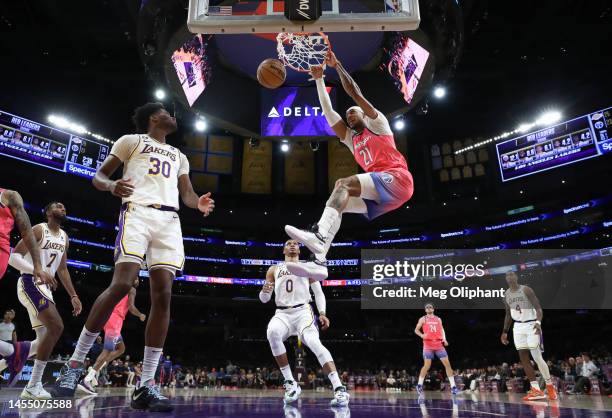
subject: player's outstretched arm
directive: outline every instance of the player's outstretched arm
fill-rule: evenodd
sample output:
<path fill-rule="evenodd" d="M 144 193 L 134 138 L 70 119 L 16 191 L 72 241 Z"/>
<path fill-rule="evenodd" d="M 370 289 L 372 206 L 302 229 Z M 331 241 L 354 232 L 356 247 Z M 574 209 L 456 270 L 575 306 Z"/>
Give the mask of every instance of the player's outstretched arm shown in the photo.
<path fill-rule="evenodd" d="M 132 288 L 131 288 L 128 294 L 128 311 L 133 315 L 137 317 L 142 321 L 145 321 L 147 315 L 139 311 L 135 304 L 136 289 Z"/>
<path fill-rule="evenodd" d="M 197 195 L 194 190 L 188 174 L 184 174 L 179 177 L 178 182 L 179 193 L 184 204 L 188 207 L 199 210 L 205 217 L 211 214 L 215 207 L 215 201 L 210 197 L 211 193 L 209 192 L 201 196 Z"/>
<path fill-rule="evenodd" d="M 343 87 L 346 92 L 364 112 L 369 118 L 374 119 L 377 117 L 378 113 L 368 100 L 364 97 L 359 87 L 337 58 L 334 53 L 330 51 L 326 59 L 325 63 L 336 70 L 339 76 Z"/>
<path fill-rule="evenodd" d="M 326 299 L 320 282 L 309 278 L 310 286 L 314 294 L 315 302 L 319 315 L 319 320 L 322 330 L 326 330 L 330 326 L 330 322 L 326 314 Z"/>
<path fill-rule="evenodd" d="M 323 66 L 315 66 L 311 68 L 311 75 L 315 80 L 319 99 L 323 113 L 329 125 L 340 140 L 344 140 L 348 127 L 337 112 L 332 108 L 331 101 L 323 80 Z"/>
<path fill-rule="evenodd" d="M 274 279 L 275 266 L 270 266 L 266 274 L 266 281 L 259 294 L 259 297 L 262 303 L 267 303 L 271 298 L 272 293 L 274 288 L 275 277 Z"/>
<path fill-rule="evenodd" d="M 414 331 L 416 335 L 417 335 L 421 338 L 424 338 L 424 334 L 422 333 L 421 329 L 424 323 L 424 319 L 421 317 L 418 322 L 416 326 Z"/>
<path fill-rule="evenodd" d="M 75 317 L 80 314 L 82 310 L 82 306 L 81 302 L 73 285 L 70 274 L 67 268 L 68 241 L 66 238 L 66 249 L 63 255 L 61 262 L 57 271 L 58 276 L 62 284 L 69 295 L 73 309 L 72 313 Z"/>
<path fill-rule="evenodd" d="M 33 270 L 41 270 L 40 254 L 32 228 L 28 215 L 24 208 L 24 204 L 22 198 L 18 192 L 6 190 L 1 196 L 6 199 L 5 205 L 11 210 L 18 229 L 21 236 L 21 241 L 25 242 L 25 246 L 31 255 L 33 262 Z"/>

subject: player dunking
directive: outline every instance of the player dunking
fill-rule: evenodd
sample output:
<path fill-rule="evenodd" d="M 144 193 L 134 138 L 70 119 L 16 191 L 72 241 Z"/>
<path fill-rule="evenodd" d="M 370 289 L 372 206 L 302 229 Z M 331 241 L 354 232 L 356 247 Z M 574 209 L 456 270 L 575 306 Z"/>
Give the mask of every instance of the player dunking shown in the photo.
<path fill-rule="evenodd" d="M 37 284 L 36 280 L 32 274 L 33 270 L 32 258 L 23 240 L 17 244 L 9 260 L 10 265 L 20 271 L 21 275 L 17 284 L 17 293 L 20 303 L 27 309 L 32 327 L 36 334 L 36 339 L 32 342 L 31 354 L 36 356 L 30 380 L 21 393 L 21 397 L 27 399 L 51 399 L 51 395 L 43 388 L 41 380 L 47 363 L 55 345 L 63 332 L 64 325 L 55 305 L 52 292 L 56 288 L 43 284 Z M 52 202 L 45 207 L 44 211 L 47 222 L 33 226 L 34 237 L 38 243 L 40 254 L 40 259 L 46 272 L 53 277 L 57 274 L 70 298 L 73 309 L 72 313 L 76 316 L 82 311 L 82 305 L 74 288 L 67 266 L 67 254 L 69 243 L 67 234 L 61 229 L 61 225 L 66 219 L 66 210 L 63 204 L 59 202 Z"/>
<path fill-rule="evenodd" d="M 32 257 L 33 275 L 37 284 L 47 284 L 53 286 L 57 285 L 55 279 L 44 271 L 41 264 L 39 248 L 36 242 L 29 218 L 24 208 L 23 201 L 19 193 L 15 191 L 0 188 L 0 280 L 4 276 L 9 262 L 10 254 L 10 234 L 15 224 L 18 229 L 24 243 Z M 29 341 L 20 341 L 13 345 L 4 341 L 0 341 L 0 369 L 9 368 L 9 385 L 13 384 L 31 352 L 31 345 Z"/>
<path fill-rule="evenodd" d="M 313 311 L 310 305 L 311 297 L 309 287 L 313 291 L 321 325 L 324 330 L 329 327 L 330 322 L 326 315 L 326 299 L 319 282 L 307 278 L 294 275 L 287 270 L 286 262 L 298 262 L 300 253 L 298 241 L 288 240 L 284 246 L 285 262 L 269 267 L 266 276 L 266 282 L 259 295 L 261 302 L 266 303 L 270 300 L 273 290 L 275 294 L 276 313 L 270 321 L 267 328 L 267 337 L 273 354 L 285 380 L 284 385 L 285 391 L 284 400 L 286 404 L 293 402 L 298 399 L 301 392 L 301 388 L 294 378 L 288 362 L 284 341 L 292 335 L 297 335 L 301 340 L 315 355 L 331 382 L 334 390 L 334 398 L 331 402 L 331 406 L 345 407 L 349 402 L 349 396 L 339 377 L 332 357 L 328 349 L 322 345 Z"/>
<path fill-rule="evenodd" d="M 534 369 L 529 359 L 530 353 L 545 380 L 548 398 L 554 401 L 558 397 L 552 382 L 548 365 L 542 356 L 543 344 L 541 322 L 544 315 L 538 299 L 530 287 L 518 284 L 518 275 L 514 272 L 509 270 L 506 274 L 506 280 L 509 286 L 505 294 L 505 316 L 503 332 L 501 336 L 501 342 L 505 345 L 509 344 L 507 333 L 514 320 L 513 337 L 515 346 L 518 351 L 520 359 L 531 386 L 529 391 L 523 400 L 529 401 L 546 399 L 546 395 L 540 388 L 535 376 Z"/>
<path fill-rule="evenodd" d="M 96 385 L 100 370 L 107 364 L 109 364 L 125 352 L 125 345 L 121 333 L 122 326 L 128 311 L 133 315 L 137 317 L 144 322 L 147 316 L 138 310 L 135 305 L 136 290 L 139 284 L 139 279 L 137 278 L 133 281 L 133 286 L 125 297 L 115 306 L 109 319 L 104 326 L 104 343 L 103 350 L 95 361 L 94 366 L 89 369 L 88 373 L 83 382 L 85 389 L 93 392 Z"/>
<path fill-rule="evenodd" d="M 346 93 L 359 105 L 348 109 L 346 114 L 347 124 L 333 109 L 323 81 L 323 68 L 319 66 L 311 68 L 311 73 L 316 82 L 320 103 L 327 121 L 338 137 L 352 152 L 357 162 L 366 173 L 344 178 L 338 180 L 319 221 L 308 232 L 289 225 L 284 229 L 290 237 L 306 245 L 316 258 L 312 261 L 305 263 L 288 263 L 287 268 L 294 274 L 320 280 L 327 278 L 326 255 L 340 226 L 343 213 L 362 213 L 370 220 L 397 208 L 410 199 L 413 193 L 413 180 L 404 157 L 396 148 L 394 137 L 387 120 L 363 95 L 358 86 L 331 51 L 325 61 L 328 66 L 336 69 Z"/>
<path fill-rule="evenodd" d="M 122 136 L 113 146 L 109 155 L 96 172 L 93 183 L 96 188 L 122 198 L 122 206 L 119 221 L 119 229 L 115 249 L 115 268 L 111 284 L 95 301 L 70 360 L 63 368 L 53 390 L 54 397 L 73 397 L 78 380 L 82 373 L 84 359 L 116 305 L 129 293 L 145 256 L 149 270 L 151 291 L 151 307 L 145 333 L 145 343 L 141 386 L 132 395 L 131 408 L 153 411 L 170 411 L 174 408 L 155 384 L 154 376 L 167 334 L 170 314 L 171 289 L 176 272 L 182 270 L 184 262 L 184 251 L 180 221 L 177 212 L 179 208 L 179 193 L 185 206 L 198 209 L 207 217 L 215 207 L 209 193 L 200 197 L 194 192 L 189 176 L 189 163 L 184 154 L 166 143 L 166 136 L 177 130 L 176 120 L 166 110 L 161 103 L 148 103 L 136 109 L 133 119 L 139 134 Z M 109 178 L 123 163 L 123 177 L 115 182 Z"/>
<path fill-rule="evenodd" d="M 415 332 L 419 337 L 423 339 L 423 352 L 424 364 L 420 372 L 417 387 L 417 391 L 419 395 L 423 395 L 423 384 L 425 377 L 431 366 L 432 360 L 437 356 L 443 364 L 449 381 L 451 386 L 451 393 L 455 396 L 458 392 L 454 378 L 454 373 L 451 367 L 447 352 L 444 347 L 448 345 L 441 318 L 434 314 L 434 308 L 433 304 L 429 303 L 425 305 L 426 315 L 420 318 L 415 328 Z"/>

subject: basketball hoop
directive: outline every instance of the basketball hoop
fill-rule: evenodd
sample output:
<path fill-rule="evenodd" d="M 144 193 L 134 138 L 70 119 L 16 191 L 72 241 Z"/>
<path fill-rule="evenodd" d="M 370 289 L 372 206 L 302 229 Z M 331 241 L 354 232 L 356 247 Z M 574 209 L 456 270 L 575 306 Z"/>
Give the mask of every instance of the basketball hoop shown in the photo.
<path fill-rule="evenodd" d="M 309 33 L 307 32 L 297 32 L 295 33 L 279 33 L 277 36 L 277 50 L 279 58 L 285 66 L 299 72 L 309 72 L 312 66 L 324 65 L 326 55 L 331 49 L 331 45 L 327 36 L 322 32 Z"/>

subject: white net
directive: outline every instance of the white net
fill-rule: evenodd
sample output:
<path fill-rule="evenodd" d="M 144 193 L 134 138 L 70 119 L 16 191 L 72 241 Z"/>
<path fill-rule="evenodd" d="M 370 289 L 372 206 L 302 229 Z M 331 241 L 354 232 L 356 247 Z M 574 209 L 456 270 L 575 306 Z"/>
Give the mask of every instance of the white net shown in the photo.
<path fill-rule="evenodd" d="M 317 33 L 279 33 L 277 36 L 277 50 L 279 58 L 285 65 L 297 71 L 304 72 L 308 72 L 312 66 L 323 65 L 327 53 L 331 48 L 328 38 L 323 32 Z"/>

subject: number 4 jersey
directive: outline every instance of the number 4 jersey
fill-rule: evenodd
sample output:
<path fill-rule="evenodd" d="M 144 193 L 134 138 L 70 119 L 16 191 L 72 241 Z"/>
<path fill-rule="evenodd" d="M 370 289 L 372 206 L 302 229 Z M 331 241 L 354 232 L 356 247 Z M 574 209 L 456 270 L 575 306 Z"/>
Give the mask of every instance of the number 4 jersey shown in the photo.
<path fill-rule="evenodd" d="M 138 135 L 124 135 L 112 147 L 111 154 L 123 161 L 123 178 L 129 178 L 134 186 L 134 193 L 129 197 L 123 199 L 123 203 L 130 202 L 144 206 L 159 205 L 171 207 L 178 210 L 179 206 L 178 194 L 178 179 L 181 175 L 189 173 L 189 164 L 185 155 L 176 148 L 168 144 L 159 142 L 147 135 L 142 134 Z"/>

